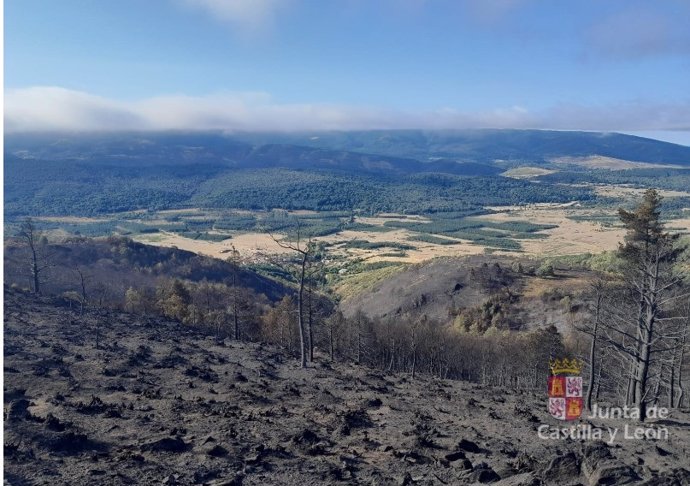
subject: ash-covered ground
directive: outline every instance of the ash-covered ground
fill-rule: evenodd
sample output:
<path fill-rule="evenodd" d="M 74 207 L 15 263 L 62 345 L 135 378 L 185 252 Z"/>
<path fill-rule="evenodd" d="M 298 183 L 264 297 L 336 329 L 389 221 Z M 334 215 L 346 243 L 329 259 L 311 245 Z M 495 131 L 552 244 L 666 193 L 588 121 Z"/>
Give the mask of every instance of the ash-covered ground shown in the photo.
<path fill-rule="evenodd" d="M 563 425 L 547 416 L 545 393 L 509 392 L 467 383 L 384 373 L 348 364 L 330 363 L 322 355 L 306 370 L 275 347 L 216 340 L 174 322 L 108 311 L 89 311 L 84 316 L 50 299 L 5 291 L 4 397 L 5 401 L 5 481 L 11 485 L 104 485 L 127 484 L 162 485 L 267 485 L 349 484 L 412 485 L 493 483 L 503 485 L 635 484 L 664 485 L 690 484 L 690 413 L 677 411 L 657 426 L 668 428 L 668 440 L 617 440 L 613 445 L 587 440 L 540 440 L 536 432 L 540 424 Z M 623 427 L 625 421 L 607 421 L 606 425 Z"/>

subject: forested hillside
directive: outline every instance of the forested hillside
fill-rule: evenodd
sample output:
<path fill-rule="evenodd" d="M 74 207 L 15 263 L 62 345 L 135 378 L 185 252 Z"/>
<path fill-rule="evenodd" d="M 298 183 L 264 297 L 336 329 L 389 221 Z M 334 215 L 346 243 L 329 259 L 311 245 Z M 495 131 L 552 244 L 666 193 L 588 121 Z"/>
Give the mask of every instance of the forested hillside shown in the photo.
<path fill-rule="evenodd" d="M 548 165 L 551 158 L 600 155 L 650 163 L 690 165 L 690 148 L 619 134 L 506 130 L 500 131 L 483 130 L 454 132 L 388 131 L 327 133 L 306 135 L 194 133 L 174 132 L 99 134 L 12 134 L 5 139 L 5 214 L 10 218 L 20 215 L 90 215 L 142 209 L 164 209 L 190 207 L 264 209 L 360 210 L 369 213 L 388 211 L 416 213 L 463 210 L 485 206 L 549 202 L 587 201 L 595 198 L 589 188 L 569 187 L 557 183 L 620 179 L 628 183 L 674 188 L 688 175 L 683 171 L 669 175 L 652 168 L 643 173 L 601 174 L 590 180 L 579 168 L 571 175 L 557 173 L 540 178 L 539 182 L 509 179 L 498 175 L 508 167 L 524 164 Z"/>

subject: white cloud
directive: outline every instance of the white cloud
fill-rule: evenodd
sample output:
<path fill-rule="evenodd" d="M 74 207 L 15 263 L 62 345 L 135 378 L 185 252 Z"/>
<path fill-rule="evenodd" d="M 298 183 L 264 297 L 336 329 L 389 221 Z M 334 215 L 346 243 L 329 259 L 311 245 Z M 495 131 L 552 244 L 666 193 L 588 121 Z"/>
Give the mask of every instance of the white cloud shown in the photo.
<path fill-rule="evenodd" d="M 287 0 L 178 0 L 191 7 L 203 10 L 222 22 L 228 22 L 245 31 L 254 31 L 265 27 L 273 22 L 278 9 L 285 4 Z"/>
<path fill-rule="evenodd" d="M 154 97 L 132 102 L 124 102 L 57 87 L 31 87 L 5 91 L 5 127 L 8 132 L 51 130 L 117 130 L 216 129 L 260 131 L 338 130 L 401 128 L 528 128 L 621 131 L 666 130 L 690 131 L 690 101 L 665 104 L 636 102 L 605 106 L 558 105 L 544 111 L 532 111 L 520 106 L 474 111 L 465 111 L 451 107 L 425 111 L 405 111 L 382 108 L 331 104 L 278 104 L 267 93 L 224 93 L 202 96 L 177 95 Z"/>

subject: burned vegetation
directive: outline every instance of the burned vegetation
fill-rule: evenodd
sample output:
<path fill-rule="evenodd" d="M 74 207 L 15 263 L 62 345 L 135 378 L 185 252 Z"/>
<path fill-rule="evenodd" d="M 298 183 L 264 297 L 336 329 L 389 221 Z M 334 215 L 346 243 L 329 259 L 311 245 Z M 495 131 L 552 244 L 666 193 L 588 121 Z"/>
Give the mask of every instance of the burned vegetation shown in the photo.
<path fill-rule="evenodd" d="M 61 300 L 10 290 L 6 292 L 5 377 L 5 476 L 10 484 L 245 484 L 475 484 L 621 484 L 638 481 L 648 484 L 683 484 L 689 480 L 690 414 L 678 411 L 669 425 L 670 441 L 660 444 L 650 441 L 616 444 L 536 440 L 537 426 L 549 421 L 542 392 L 494 387 L 421 375 L 395 374 L 350 363 L 331 362 L 327 354 L 318 352 L 307 370 L 280 347 L 218 338 L 175 321 L 111 310 L 80 314 Z M 96 328 L 102 329 L 99 345 L 93 339 Z"/>

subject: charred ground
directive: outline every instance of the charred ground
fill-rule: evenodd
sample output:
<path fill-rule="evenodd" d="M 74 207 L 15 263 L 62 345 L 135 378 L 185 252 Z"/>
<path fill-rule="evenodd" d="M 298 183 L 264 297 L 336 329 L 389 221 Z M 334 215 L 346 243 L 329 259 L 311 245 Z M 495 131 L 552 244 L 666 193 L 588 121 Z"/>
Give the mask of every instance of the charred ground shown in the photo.
<path fill-rule="evenodd" d="M 502 481 L 497 484 L 688 484 L 690 480 L 690 414 L 676 410 L 668 421 L 669 441 L 622 441 L 610 447 L 598 442 L 537 440 L 536 427 L 549 422 L 542 393 L 512 392 L 460 382 L 386 374 L 354 365 L 330 363 L 321 356 L 306 370 L 276 348 L 267 346 L 217 340 L 175 322 L 104 310 L 92 311 L 82 315 L 49 298 L 35 297 L 11 290 L 5 292 L 5 475 L 10 484 L 278 484 L 465 484 Z"/>

